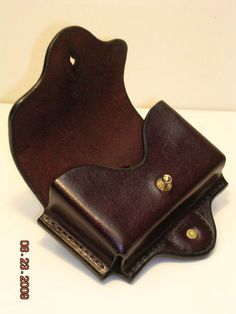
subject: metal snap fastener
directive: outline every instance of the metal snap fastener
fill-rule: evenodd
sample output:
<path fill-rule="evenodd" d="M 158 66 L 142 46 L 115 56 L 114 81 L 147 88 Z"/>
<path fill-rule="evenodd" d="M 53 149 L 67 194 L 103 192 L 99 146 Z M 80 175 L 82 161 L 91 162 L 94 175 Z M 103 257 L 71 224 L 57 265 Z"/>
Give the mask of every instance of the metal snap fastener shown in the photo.
<path fill-rule="evenodd" d="M 172 177 L 168 174 L 164 174 L 162 177 L 157 179 L 156 186 L 162 191 L 170 191 L 172 187 Z"/>
<path fill-rule="evenodd" d="M 186 231 L 186 236 L 190 239 L 192 240 L 197 239 L 197 238 L 199 234 L 198 230 L 191 228 Z"/>

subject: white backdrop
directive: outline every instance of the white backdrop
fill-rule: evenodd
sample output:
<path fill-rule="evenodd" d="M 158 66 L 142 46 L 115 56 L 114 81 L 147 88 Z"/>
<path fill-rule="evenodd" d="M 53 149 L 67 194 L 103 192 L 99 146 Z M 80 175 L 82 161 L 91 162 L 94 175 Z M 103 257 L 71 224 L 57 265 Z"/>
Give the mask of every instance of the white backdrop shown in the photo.
<path fill-rule="evenodd" d="M 236 110 L 236 94 L 233 89 L 236 81 L 236 0 L 230 0 L 165 0 L 161 1 L 135 0 L 104 1 L 54 0 L 0 0 L 0 14 L 1 26 L 0 30 L 1 48 L 0 54 L 1 64 L 0 102 L 14 102 L 28 90 L 36 82 L 41 72 L 46 49 L 52 38 L 61 28 L 72 25 L 78 25 L 88 29 L 97 37 L 104 40 L 116 38 L 123 38 L 127 43 L 129 48 L 125 72 L 125 80 L 127 91 L 134 106 L 151 106 L 161 98 L 175 108 L 186 108 Z"/>

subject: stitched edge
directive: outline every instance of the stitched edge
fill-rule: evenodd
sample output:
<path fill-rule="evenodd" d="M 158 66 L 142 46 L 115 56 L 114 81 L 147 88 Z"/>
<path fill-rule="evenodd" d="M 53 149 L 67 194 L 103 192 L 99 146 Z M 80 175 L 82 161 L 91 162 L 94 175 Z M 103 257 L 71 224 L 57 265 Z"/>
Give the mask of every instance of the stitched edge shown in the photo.
<path fill-rule="evenodd" d="M 138 260 L 127 274 L 132 278 L 137 271 L 144 265 L 144 263 L 160 251 L 160 248 L 158 251 L 158 246 L 159 248 L 163 241 L 155 243 L 152 248 L 151 248 Z M 221 190 L 226 185 L 225 180 L 222 176 L 219 181 L 208 191 L 205 192 L 207 193 L 201 197 L 203 198 L 199 199 L 199 200 L 196 207 L 196 211 L 205 201 L 210 200 L 215 196 L 217 192 Z"/>
<path fill-rule="evenodd" d="M 48 215 L 44 213 L 39 219 L 43 223 L 51 230 L 57 235 L 65 242 L 75 251 L 99 273 L 104 276 L 109 270 L 110 269 L 83 245 L 76 239 L 75 239 L 67 232 L 57 223 L 56 223 L 54 219 Z"/>
<path fill-rule="evenodd" d="M 140 258 L 127 274 L 131 277 L 138 271 L 140 267 L 142 267 L 147 260 L 160 251 L 158 248 L 160 245 L 160 243 L 158 243 L 155 245 L 147 251 L 147 253 Z"/>

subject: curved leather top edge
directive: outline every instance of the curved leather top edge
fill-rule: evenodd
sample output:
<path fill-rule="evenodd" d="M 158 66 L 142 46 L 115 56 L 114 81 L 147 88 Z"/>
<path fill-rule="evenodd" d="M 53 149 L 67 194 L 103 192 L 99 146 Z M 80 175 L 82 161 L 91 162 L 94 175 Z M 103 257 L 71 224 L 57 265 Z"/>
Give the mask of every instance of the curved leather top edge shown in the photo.
<path fill-rule="evenodd" d="M 126 56 L 128 47 L 127 46 L 126 42 L 123 40 L 118 38 L 105 41 L 100 39 L 92 34 L 91 32 L 84 28 L 79 26 L 69 26 L 64 28 L 57 33 L 56 34 L 51 41 L 47 48 L 44 60 L 42 71 L 38 79 L 34 85 L 23 95 L 15 102 L 10 112 L 9 119 L 9 125 L 11 124 L 17 111 L 19 107 L 23 102 L 40 84 L 43 78 L 47 71 L 48 64 L 50 55 L 52 50 L 55 43 L 66 31 L 75 30 L 85 32 L 92 38 L 98 42 L 102 44 L 108 44 L 108 45 L 118 40 L 123 43 L 124 46 L 126 51 L 124 63 L 124 67 L 125 66 Z"/>
<path fill-rule="evenodd" d="M 78 32 L 86 33 L 88 37 L 103 45 L 110 45 L 118 41 L 119 41 L 119 45 L 123 45 L 123 61 L 122 70 L 121 74 L 122 92 L 129 102 L 129 106 L 133 109 L 134 115 L 139 117 L 141 119 L 139 115 L 130 101 L 129 97 L 126 90 L 123 77 L 126 59 L 127 53 L 127 45 L 125 41 L 119 38 L 108 40 L 103 40 L 99 39 L 87 30 L 79 26 L 70 26 L 65 28 L 64 28 L 56 34 L 50 43 L 47 49 L 41 74 L 39 78 L 33 86 L 21 97 L 16 101 L 11 110 L 9 115 L 8 124 L 8 128 L 10 149 L 13 159 L 18 169 L 25 181 L 29 186 L 33 192 L 44 206 L 48 205 L 44 201 L 41 194 L 30 178 L 27 177 L 25 171 L 24 167 L 22 167 L 18 154 L 16 154 L 15 145 L 15 137 L 16 135 L 14 129 L 14 120 L 17 115 L 19 109 L 21 109 L 25 102 L 40 86 L 43 80 L 47 73 L 48 69 L 48 65 L 50 56 L 54 46 L 60 38 L 62 36 L 67 32 L 72 30 Z M 57 178 L 55 176 L 54 180 Z"/>
<path fill-rule="evenodd" d="M 190 124 L 180 115 L 166 103 L 162 100 L 159 101 L 153 106 L 151 108 L 148 112 L 143 122 L 142 134 L 143 150 L 143 157 L 141 161 L 136 164 L 129 167 L 111 167 L 103 165 L 89 164 L 82 165 L 78 167 L 69 169 L 66 173 L 68 174 L 72 171 L 83 168 L 92 167 L 110 170 L 114 170 L 125 172 L 133 171 L 141 166 L 146 162 L 148 153 L 148 138 L 147 134 L 149 121 L 154 118 L 155 113 L 153 113 L 161 107 L 161 106 L 169 109 L 175 112 L 175 114 L 191 127 L 194 131 L 198 133 L 198 135 L 202 137 L 202 139 L 217 150 L 220 155 L 221 155 L 224 162 L 225 163 L 226 158 L 224 154 L 216 147 L 210 142 L 197 130 Z M 56 180 L 60 180 L 65 174 L 65 173 L 63 174 L 54 180 L 53 185 Z M 157 117 L 156 115 L 155 118 Z"/>

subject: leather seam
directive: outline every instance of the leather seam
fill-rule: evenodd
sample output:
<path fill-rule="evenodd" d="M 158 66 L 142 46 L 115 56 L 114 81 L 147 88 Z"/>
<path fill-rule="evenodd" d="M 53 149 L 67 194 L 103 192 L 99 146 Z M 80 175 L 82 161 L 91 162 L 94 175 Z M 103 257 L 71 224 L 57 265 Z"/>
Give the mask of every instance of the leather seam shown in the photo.
<path fill-rule="evenodd" d="M 44 213 L 40 218 L 40 221 L 45 224 L 45 225 L 65 242 L 75 251 L 86 261 L 96 270 L 102 275 L 105 275 L 109 270 L 108 266 L 107 266 L 101 261 L 82 244 L 76 239 L 75 239 L 67 232 L 50 216 Z"/>
<path fill-rule="evenodd" d="M 157 243 L 157 244 L 153 246 L 153 247 L 149 249 L 147 253 L 140 258 L 127 274 L 131 277 L 138 271 L 141 266 L 143 266 L 146 261 L 157 253 L 158 253 L 158 252 L 157 248 L 158 250 L 159 243 Z"/>

